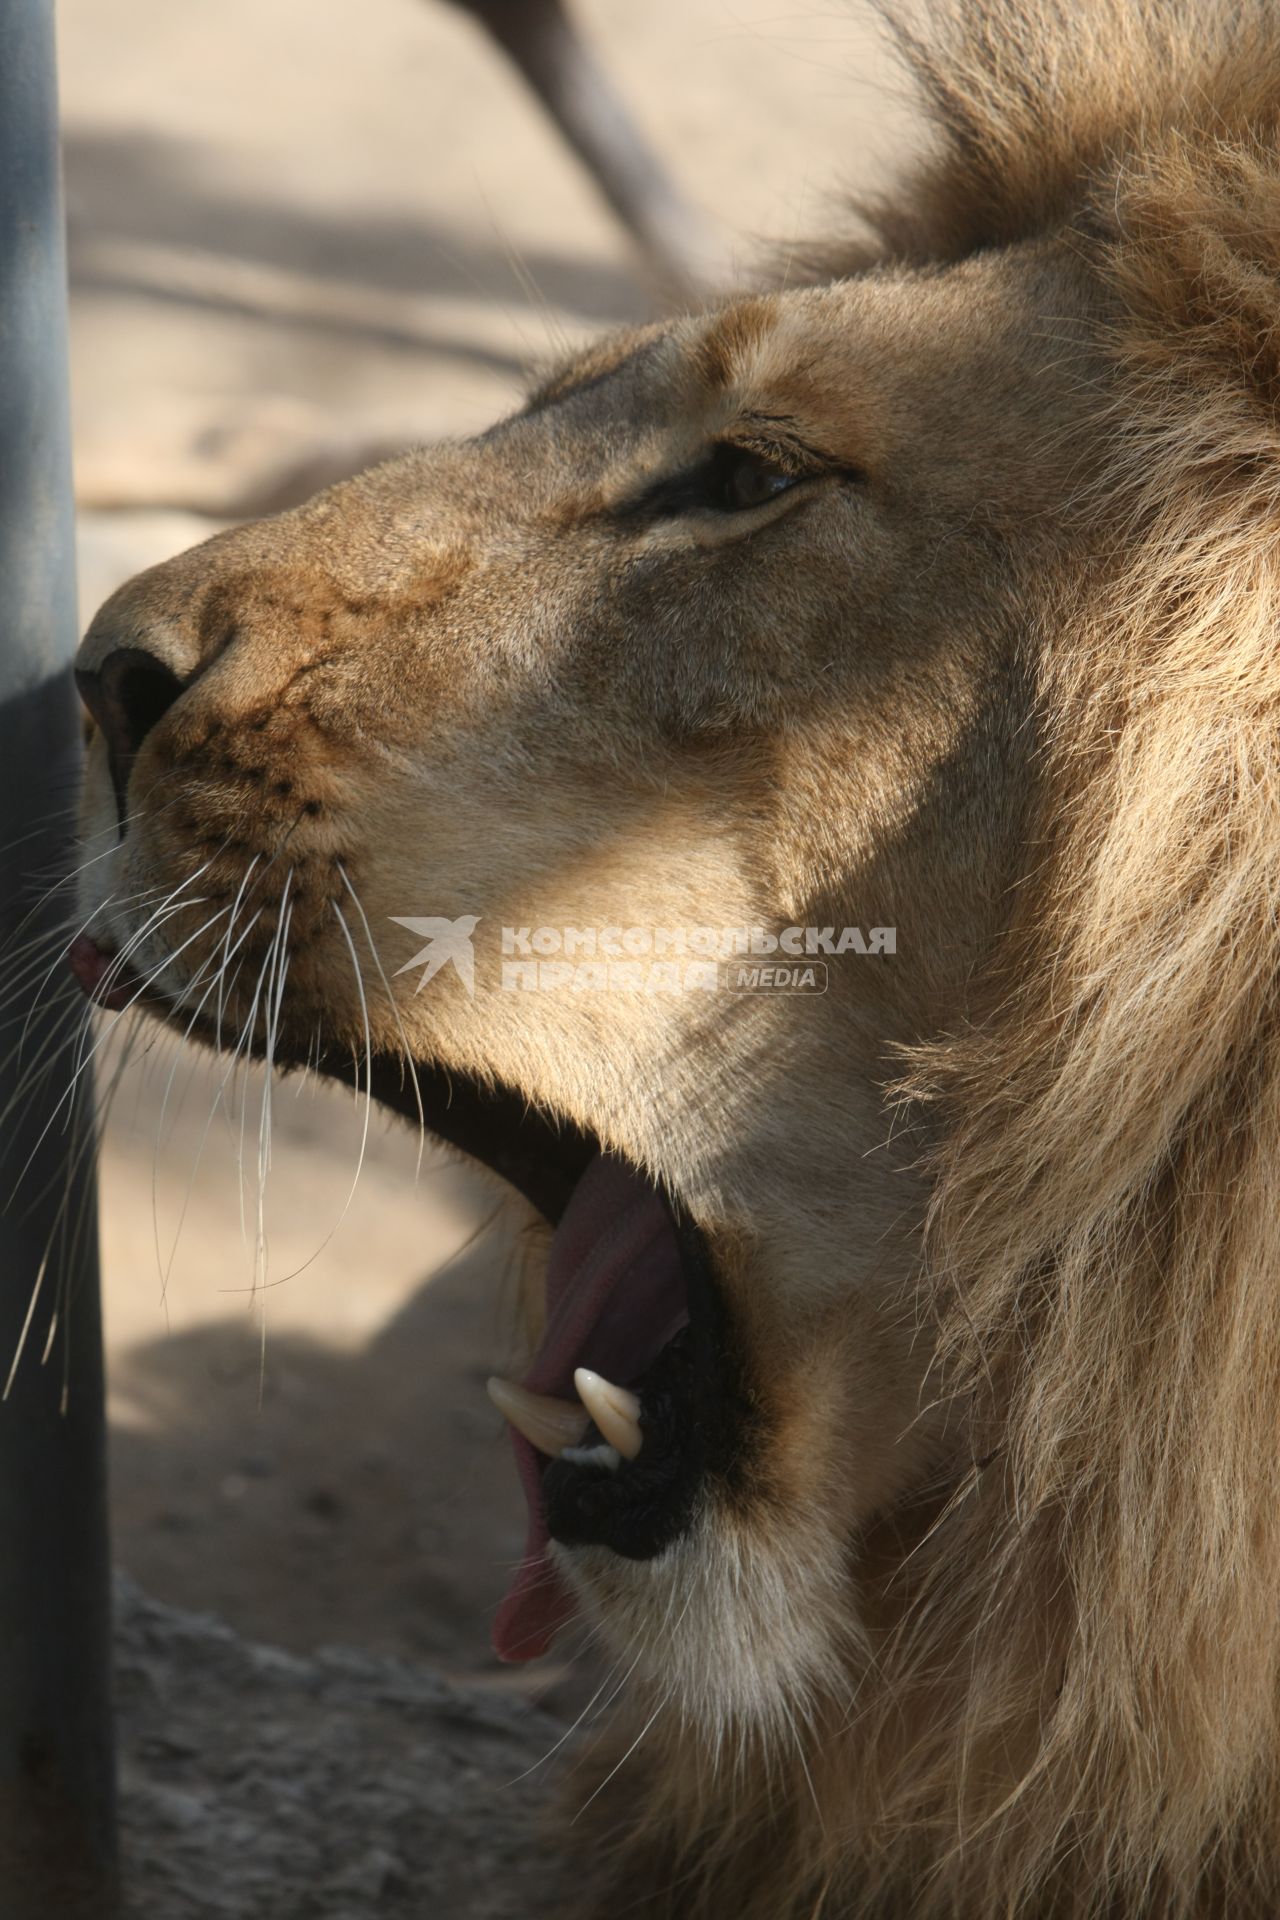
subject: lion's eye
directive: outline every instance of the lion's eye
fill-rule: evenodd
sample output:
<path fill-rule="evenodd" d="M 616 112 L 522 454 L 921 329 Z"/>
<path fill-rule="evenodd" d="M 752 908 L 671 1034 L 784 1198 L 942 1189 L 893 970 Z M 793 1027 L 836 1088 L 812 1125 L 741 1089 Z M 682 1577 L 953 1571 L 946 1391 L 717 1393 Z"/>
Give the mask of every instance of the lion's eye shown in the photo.
<path fill-rule="evenodd" d="M 623 510 L 628 517 L 666 519 L 690 513 L 736 514 L 759 508 L 798 484 L 803 475 L 752 449 L 721 443 L 692 467 L 655 483 Z"/>
<path fill-rule="evenodd" d="M 739 512 L 759 507 L 796 484 L 798 477 L 767 458 L 749 450 L 730 446 L 720 446 L 709 463 L 708 505 L 725 512 Z"/>

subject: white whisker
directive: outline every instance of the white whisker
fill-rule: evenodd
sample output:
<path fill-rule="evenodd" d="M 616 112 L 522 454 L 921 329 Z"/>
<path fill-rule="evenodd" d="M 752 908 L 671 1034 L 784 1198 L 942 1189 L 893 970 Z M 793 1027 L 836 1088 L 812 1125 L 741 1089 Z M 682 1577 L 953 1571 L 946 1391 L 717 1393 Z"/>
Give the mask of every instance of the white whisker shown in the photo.
<path fill-rule="evenodd" d="M 372 1108 L 372 1059 L 371 1036 L 367 1004 L 358 959 L 348 926 L 336 902 L 330 901 L 331 906 L 341 926 L 352 962 L 362 1010 L 366 1066 L 366 1096 L 361 1141 L 355 1170 L 347 1196 L 338 1218 L 308 1258 L 282 1278 L 287 1281 L 295 1278 L 315 1261 L 328 1245 L 346 1218 L 357 1188 L 365 1160 Z M 356 1095 L 359 1096 L 359 1068 L 356 1064 Z"/>
<path fill-rule="evenodd" d="M 386 975 L 362 904 L 343 865 L 339 861 L 338 871 L 360 917 L 371 953 L 390 1006 L 402 1044 L 402 1062 L 407 1069 L 413 1085 L 419 1125 L 419 1142 L 415 1176 L 415 1182 L 420 1176 L 426 1137 L 425 1114 L 415 1065 L 396 998 Z"/>

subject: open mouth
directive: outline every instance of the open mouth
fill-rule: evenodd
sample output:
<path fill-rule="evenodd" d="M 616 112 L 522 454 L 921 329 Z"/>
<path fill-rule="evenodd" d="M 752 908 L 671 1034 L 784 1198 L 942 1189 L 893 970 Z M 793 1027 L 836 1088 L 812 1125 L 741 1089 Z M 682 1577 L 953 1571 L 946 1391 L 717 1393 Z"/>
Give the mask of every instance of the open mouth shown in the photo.
<path fill-rule="evenodd" d="M 528 1507 L 527 1547 L 493 1625 L 493 1646 L 503 1660 L 520 1661 L 542 1656 L 577 1606 L 551 1548 L 598 1546 L 635 1561 L 656 1557 L 688 1527 L 712 1477 L 727 1480 L 742 1457 L 747 1418 L 733 1343 L 703 1234 L 676 1197 L 576 1125 L 535 1108 L 514 1089 L 484 1084 L 428 1064 L 415 1067 L 417 1089 L 398 1058 L 374 1055 L 370 1070 L 372 1097 L 416 1124 L 420 1105 L 430 1131 L 485 1164 L 518 1190 L 554 1228 L 546 1266 L 543 1336 L 520 1382 L 491 1380 L 490 1395 L 509 1422 L 517 1469 Z M 112 1011 L 143 1003 L 163 1014 L 163 1004 L 117 970 L 114 957 L 81 934 L 67 956 L 85 995 Z M 350 1056 L 319 1063 L 321 1070 L 350 1082 Z"/>
<path fill-rule="evenodd" d="M 520 1385 L 491 1381 L 490 1394 L 508 1419 L 530 1518 L 525 1556 L 495 1621 L 494 1648 L 505 1660 L 527 1659 L 543 1653 L 575 1605 L 550 1552 L 550 1545 L 603 1546 L 628 1559 L 654 1558 L 689 1525 L 709 1475 L 729 1470 L 739 1394 L 730 1390 L 730 1345 L 703 1238 L 682 1207 L 621 1157 L 596 1150 L 575 1186 L 553 1235 L 546 1273 L 546 1314 L 542 1340 Z"/>

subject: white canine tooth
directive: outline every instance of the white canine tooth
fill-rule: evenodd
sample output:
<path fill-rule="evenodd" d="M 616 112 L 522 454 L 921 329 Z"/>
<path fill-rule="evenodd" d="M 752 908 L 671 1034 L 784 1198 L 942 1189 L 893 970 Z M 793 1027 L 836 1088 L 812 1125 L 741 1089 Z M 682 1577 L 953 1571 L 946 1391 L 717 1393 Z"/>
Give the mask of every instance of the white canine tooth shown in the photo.
<path fill-rule="evenodd" d="M 642 1403 L 635 1394 L 610 1382 L 594 1371 L 581 1367 L 575 1370 L 574 1383 L 583 1405 L 603 1437 L 625 1458 L 634 1459 L 640 1452 L 644 1440 L 639 1418 Z"/>
<path fill-rule="evenodd" d="M 621 1465 L 621 1456 L 614 1447 L 606 1443 L 599 1443 L 592 1447 L 580 1446 L 565 1447 L 559 1457 L 576 1465 L 596 1466 L 605 1468 L 615 1473 Z"/>
<path fill-rule="evenodd" d="M 489 1398 L 506 1420 L 536 1448 L 550 1457 L 555 1457 L 564 1448 L 580 1441 L 585 1431 L 584 1409 L 577 1404 L 534 1392 L 499 1377 L 491 1377 L 486 1384 Z"/>

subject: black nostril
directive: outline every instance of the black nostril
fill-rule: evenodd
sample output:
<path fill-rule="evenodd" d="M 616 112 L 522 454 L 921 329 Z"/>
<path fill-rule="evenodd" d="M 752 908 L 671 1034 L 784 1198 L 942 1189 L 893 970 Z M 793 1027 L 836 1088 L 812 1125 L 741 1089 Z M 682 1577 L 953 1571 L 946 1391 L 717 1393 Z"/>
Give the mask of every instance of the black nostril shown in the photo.
<path fill-rule="evenodd" d="M 98 671 L 77 671 L 76 679 L 81 698 L 105 736 L 118 783 L 123 785 L 130 763 L 144 739 L 184 690 L 185 682 L 152 655 L 138 648 L 123 648 L 109 654 Z"/>

